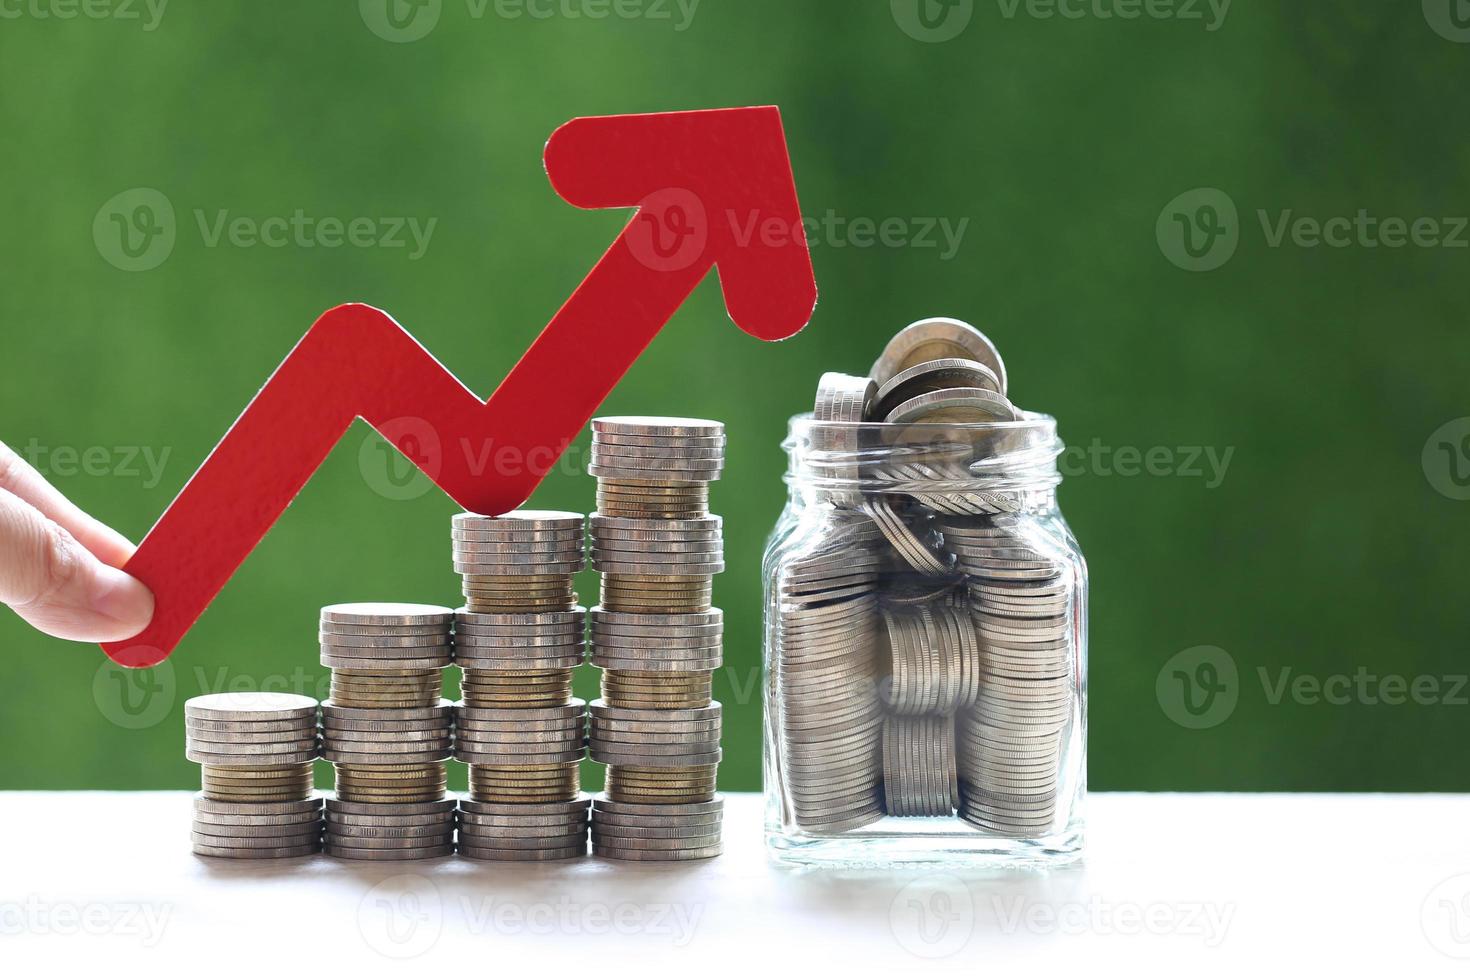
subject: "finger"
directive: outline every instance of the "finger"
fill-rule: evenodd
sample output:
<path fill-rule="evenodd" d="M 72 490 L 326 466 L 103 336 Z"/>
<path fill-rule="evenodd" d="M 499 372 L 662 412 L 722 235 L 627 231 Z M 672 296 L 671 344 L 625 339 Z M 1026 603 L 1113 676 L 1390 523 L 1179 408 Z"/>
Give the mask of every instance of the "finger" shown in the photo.
<path fill-rule="evenodd" d="M 12 493 L 0 489 L 0 600 L 32 625 L 51 636 L 78 641 L 105 642 L 128 639 L 141 632 L 152 618 L 154 605 L 151 593 L 140 581 L 101 561 L 78 541 L 70 531 Z"/>
<path fill-rule="evenodd" d="M 136 549 L 124 536 L 84 512 L 53 487 L 25 460 L 4 444 L 0 442 L 0 490 L 7 491 L 33 507 L 65 529 L 90 552 L 108 565 L 121 568 Z"/>

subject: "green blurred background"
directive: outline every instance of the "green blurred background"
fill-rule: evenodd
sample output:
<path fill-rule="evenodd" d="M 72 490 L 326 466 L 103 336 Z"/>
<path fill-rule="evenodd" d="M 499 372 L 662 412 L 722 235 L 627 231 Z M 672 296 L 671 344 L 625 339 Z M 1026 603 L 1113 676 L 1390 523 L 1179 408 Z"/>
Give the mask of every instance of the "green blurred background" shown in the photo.
<path fill-rule="evenodd" d="M 1467 590 L 1465 472 L 1470 250 L 1465 249 L 1470 133 L 1464 128 L 1470 48 L 1444 2 L 1236 3 L 1222 19 L 1203 2 L 1168 17 L 1099 17 L 1129 5 L 1105 0 L 1076 20 L 1000 0 L 958 4 L 931 34 L 917 26 L 913 0 L 700 0 L 557 1 L 543 20 L 517 2 L 442 0 L 393 41 L 374 2 L 184 2 L 91 8 L 124 16 L 59 18 L 66 0 L 25 0 L 0 17 L 0 129 L 3 133 L 0 434 L 87 509 L 139 539 L 311 321 L 330 305 L 357 299 L 386 308 L 468 384 L 487 395 L 616 234 L 627 214 L 578 212 L 552 194 L 539 160 L 546 136 L 571 116 L 772 103 L 782 107 L 805 214 L 849 223 L 812 243 L 822 300 L 810 329 L 786 344 L 763 345 L 728 325 L 714 281 L 705 282 L 605 405 L 605 412 L 712 416 L 729 424 L 729 469 L 713 500 L 727 522 L 729 569 L 715 584 L 727 614 L 724 788 L 760 785 L 759 560 L 784 498 L 779 440 L 824 370 L 863 371 L 895 329 L 925 314 L 955 314 L 989 330 L 1008 358 L 1017 402 L 1056 415 L 1077 456 L 1060 498 L 1092 565 L 1090 782 L 1102 790 L 1470 790 L 1470 773 L 1452 751 L 1467 729 Z M 120 678 L 93 648 L 46 639 L 4 613 L 0 788 L 184 788 L 198 783 L 183 755 L 182 701 L 203 690 L 266 686 L 325 693 L 314 647 L 317 606 L 351 598 L 455 601 L 446 530 L 454 506 L 435 490 L 401 501 L 378 492 L 387 456 L 359 424 L 162 670 Z M 291 216 L 437 219 L 427 249 L 208 246 L 195 218 Z M 93 220 L 112 197 L 136 187 L 159 190 L 177 212 L 175 248 L 156 269 L 124 272 L 93 239 Z M 1222 648 L 1239 671 L 1232 713 L 1201 731 L 1174 723 L 1156 684 L 1173 656 L 1202 644 Z M 1270 237 L 1283 214 L 1322 220 L 1358 215 L 1435 220 L 1444 244 L 1318 246 Z M 1385 704 L 1373 682 L 1337 703 L 1277 690 L 1279 681 L 1365 674 L 1438 681 L 1433 704 Z M 1168 228 L 1221 196 L 1194 189 L 1217 188 L 1239 209 L 1208 272 L 1195 272 Z M 592 510 L 594 481 L 560 472 L 534 498 L 539 506 Z M 1154 475 L 1120 476 L 1118 448 L 1156 452 Z M 1187 466 L 1194 446 L 1232 455 L 1222 476 Z M 890 220 L 889 242 L 865 245 L 863 221 Z"/>

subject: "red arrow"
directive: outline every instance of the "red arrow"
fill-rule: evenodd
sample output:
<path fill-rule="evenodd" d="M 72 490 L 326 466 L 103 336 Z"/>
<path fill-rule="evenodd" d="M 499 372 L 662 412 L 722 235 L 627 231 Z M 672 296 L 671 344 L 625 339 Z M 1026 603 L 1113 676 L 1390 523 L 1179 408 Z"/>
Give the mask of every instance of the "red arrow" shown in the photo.
<path fill-rule="evenodd" d="M 816 290 L 809 252 L 799 230 L 801 215 L 778 109 L 760 108 L 573 119 L 556 131 L 545 148 L 545 163 L 554 188 L 568 202 L 583 208 L 639 207 L 633 219 L 487 402 L 482 402 L 385 313 L 359 304 L 340 306 L 324 314 L 280 366 L 141 544 L 126 569 L 153 589 L 157 609 L 148 629 L 131 639 L 103 646 L 113 660 L 130 667 L 148 667 L 165 659 L 306 483 L 356 417 L 367 421 L 468 511 L 501 514 L 522 504 L 624 374 L 712 267 L 718 267 L 727 309 L 738 327 L 763 340 L 785 339 L 804 327 L 814 311 Z M 494 447 L 490 454 L 443 451 L 450 443 Z"/>

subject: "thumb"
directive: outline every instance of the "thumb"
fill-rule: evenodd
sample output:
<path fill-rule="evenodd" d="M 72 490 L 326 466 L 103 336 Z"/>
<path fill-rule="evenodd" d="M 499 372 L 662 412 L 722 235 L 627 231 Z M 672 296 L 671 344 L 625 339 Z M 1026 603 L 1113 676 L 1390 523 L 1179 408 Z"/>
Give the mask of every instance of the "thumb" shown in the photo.
<path fill-rule="evenodd" d="M 76 540 L 70 532 L 15 495 L 0 488 L 0 601 L 13 608 L 24 620 L 49 635 L 76 641 L 105 642 L 127 639 L 142 631 L 152 617 L 154 603 L 150 591 L 135 578 L 102 562 Z"/>

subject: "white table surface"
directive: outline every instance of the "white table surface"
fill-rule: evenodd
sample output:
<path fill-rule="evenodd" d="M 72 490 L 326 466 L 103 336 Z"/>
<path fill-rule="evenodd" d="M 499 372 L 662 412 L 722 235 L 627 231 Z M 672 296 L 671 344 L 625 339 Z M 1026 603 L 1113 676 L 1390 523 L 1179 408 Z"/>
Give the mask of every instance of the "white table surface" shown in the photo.
<path fill-rule="evenodd" d="M 1470 796 L 1094 795 L 1089 804 L 1089 848 L 1083 865 L 1045 873 L 812 872 L 782 870 L 764 859 L 758 796 L 733 793 L 727 805 L 726 854 L 712 861 L 649 868 L 590 859 L 546 865 L 497 865 L 454 859 L 398 865 L 350 863 L 321 858 L 287 862 L 202 861 L 188 851 L 189 793 L 0 793 L 0 961 L 9 976 L 61 975 L 78 967 L 155 970 L 154 976 L 235 976 L 272 971 L 375 976 L 445 966 L 457 977 L 524 977 L 505 968 L 610 976 L 789 975 L 868 977 L 898 970 L 983 976 L 998 966 L 1041 977 L 1147 976 L 1319 976 L 1329 971 L 1411 978 L 1470 975 Z"/>

